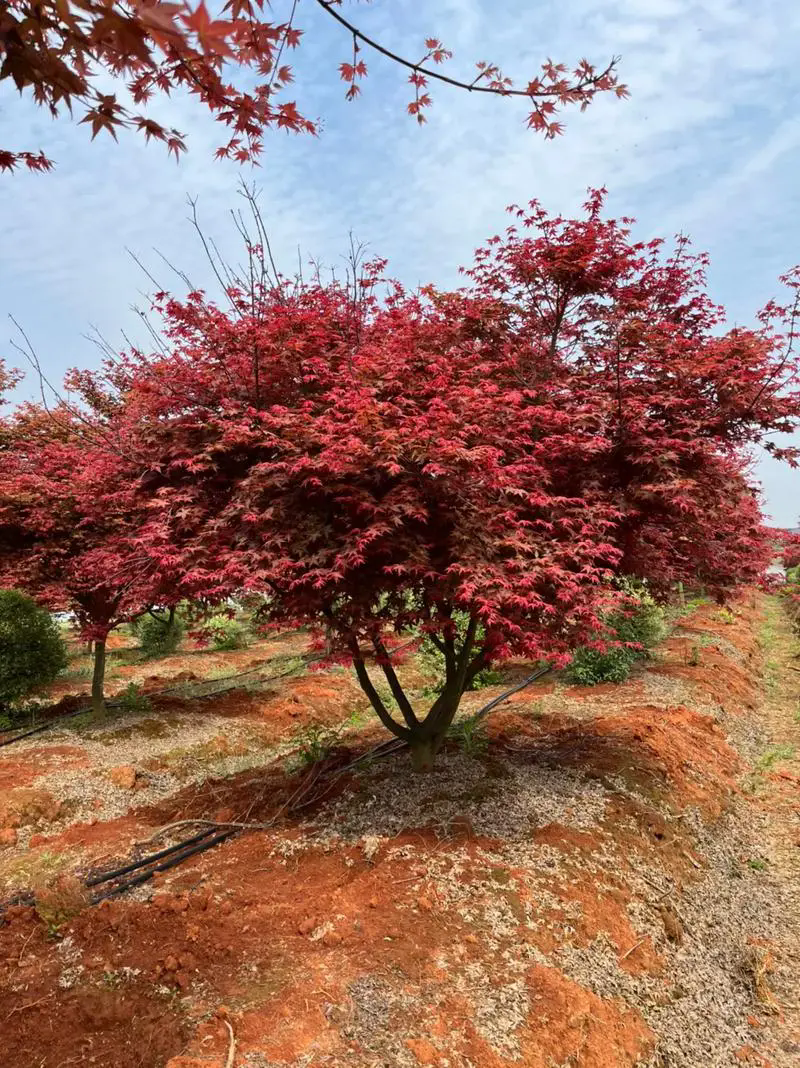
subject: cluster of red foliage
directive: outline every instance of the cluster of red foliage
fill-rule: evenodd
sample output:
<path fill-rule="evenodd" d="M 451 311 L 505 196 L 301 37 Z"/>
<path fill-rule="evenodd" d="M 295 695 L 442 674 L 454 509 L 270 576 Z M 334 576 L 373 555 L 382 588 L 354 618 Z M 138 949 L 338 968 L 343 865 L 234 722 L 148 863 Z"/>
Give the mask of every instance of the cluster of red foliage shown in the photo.
<path fill-rule="evenodd" d="M 285 22 L 268 17 L 270 5 L 263 0 L 226 0 L 219 19 L 210 14 L 203 0 L 193 7 L 185 0 L 177 3 L 143 0 L 124 5 L 113 0 L 82 0 L 71 5 L 60 0 L 3 0 L 0 4 L 0 81 L 9 77 L 19 91 L 30 90 L 36 102 L 57 116 L 78 102 L 85 108 L 81 122 L 90 124 L 93 138 L 102 130 L 116 138 L 119 128 L 130 128 L 162 142 L 177 159 L 186 146 L 179 130 L 167 128 L 143 109 L 155 97 L 178 89 L 187 91 L 232 133 L 216 154 L 244 162 L 261 155 L 264 133 L 272 129 L 316 133 L 319 124 L 300 113 L 296 101 L 280 100 L 280 94 L 293 80 L 292 68 L 284 62 L 288 51 L 299 47 L 303 34 L 293 23 L 298 0 L 288 1 Z M 426 89 L 431 78 L 467 91 L 524 97 L 529 104 L 528 126 L 553 138 L 563 127 L 554 117 L 560 109 L 574 104 L 584 109 L 598 92 L 627 93 L 614 74 L 615 61 L 600 71 L 583 59 L 571 75 L 565 66 L 547 61 L 524 89 L 515 89 L 494 64 L 481 62 L 472 81 L 453 79 L 436 70 L 451 54 L 434 38 L 427 39 L 422 59 L 410 62 L 365 35 L 337 10 L 341 0 L 317 0 L 318 8 L 337 21 L 353 40 L 352 61 L 340 64 L 339 75 L 348 84 L 347 97 L 353 100 L 368 69 L 359 54 L 363 45 L 409 70 L 414 97 L 407 110 L 421 122 L 431 101 Z M 49 170 L 53 164 L 42 151 L 0 150 L 0 171 L 24 165 L 33 170 Z M 107 89 L 109 74 L 123 85 L 129 104 Z M 257 83 L 242 89 L 230 79 L 245 70 Z"/>
<path fill-rule="evenodd" d="M 792 352 L 792 320 L 800 294 L 800 274 L 785 276 L 791 302 L 765 308 L 758 328 L 723 330 L 723 313 L 705 294 L 705 260 L 681 240 L 672 251 L 632 240 L 629 221 L 603 219 L 603 191 L 592 193 L 581 219 L 549 218 L 537 203 L 515 212 L 520 222 L 478 252 L 463 290 L 410 292 L 385 278 L 383 261 L 367 265 L 345 284 L 275 277 L 260 246 L 251 246 L 247 277 L 228 279 L 225 308 L 197 291 L 180 300 L 161 292 L 154 301 L 166 329 L 156 352 L 131 351 L 114 358 L 102 374 L 73 374 L 69 385 L 86 403 L 39 438 L 29 430 L 48 421 L 28 408 L 12 419 L 12 445 L 0 479 L 0 543 L 11 579 L 45 590 L 48 569 L 90 626 L 109 627 L 135 605 L 184 597 L 214 602 L 240 590 L 267 594 L 266 624 L 315 626 L 331 655 L 351 663 L 386 728 L 410 743 L 419 766 L 429 765 L 473 676 L 492 661 L 512 655 L 558 662 L 578 643 L 602 634 L 604 613 L 624 598 L 615 578 L 640 576 L 664 596 L 677 581 L 724 594 L 761 574 L 772 551 L 748 472 L 748 448 L 794 426 L 800 416 L 799 362 Z M 428 635 L 445 657 L 446 685 L 427 713 L 412 708 L 394 670 L 397 643 L 410 632 Z M 366 671 L 369 658 L 381 665 L 402 721 L 397 722 Z M 105 606 L 98 614 L 81 593 L 86 578 Z M 772 450 L 794 464 L 793 451 Z"/>
<path fill-rule="evenodd" d="M 784 565 L 787 570 L 793 569 L 800 566 L 800 533 L 792 531 L 786 531 L 782 540 L 781 553 Z"/>

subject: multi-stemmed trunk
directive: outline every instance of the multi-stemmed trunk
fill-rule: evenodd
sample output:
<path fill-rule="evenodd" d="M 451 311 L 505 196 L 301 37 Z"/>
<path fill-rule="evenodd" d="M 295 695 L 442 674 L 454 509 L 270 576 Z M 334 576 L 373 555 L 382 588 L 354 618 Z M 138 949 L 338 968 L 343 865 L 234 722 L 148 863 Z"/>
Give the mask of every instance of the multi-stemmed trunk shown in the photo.
<path fill-rule="evenodd" d="M 403 717 L 404 723 L 398 723 L 387 708 L 371 679 L 357 642 L 351 642 L 354 666 L 358 680 L 381 721 L 388 730 L 409 745 L 413 770 L 420 772 L 432 771 L 436 756 L 445 740 L 457 712 L 463 694 L 479 671 L 486 667 L 488 662 L 485 647 L 472 656 L 478 627 L 478 619 L 472 616 L 460 649 L 456 648 L 454 638 L 430 637 L 444 657 L 445 667 L 445 682 L 442 690 L 424 717 L 418 718 L 402 688 L 392 665 L 390 656 L 379 637 L 373 640 L 378 663 L 385 675 L 393 697 Z"/>
<path fill-rule="evenodd" d="M 463 692 L 454 690 L 450 693 L 446 690 L 439 696 L 443 703 L 434 706 L 420 725 L 419 729 L 414 731 L 409 743 L 412 766 L 416 772 L 428 772 L 432 770 L 436 756 L 444 742 L 458 710 Z"/>

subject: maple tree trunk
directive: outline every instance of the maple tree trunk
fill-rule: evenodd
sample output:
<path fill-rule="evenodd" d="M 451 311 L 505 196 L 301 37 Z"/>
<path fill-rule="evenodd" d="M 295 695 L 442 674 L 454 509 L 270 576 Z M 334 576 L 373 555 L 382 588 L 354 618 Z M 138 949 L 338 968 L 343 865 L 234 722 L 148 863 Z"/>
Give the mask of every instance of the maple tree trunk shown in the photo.
<path fill-rule="evenodd" d="M 425 719 L 421 721 L 407 721 L 404 725 L 395 722 L 371 682 L 363 661 L 359 658 L 353 660 L 359 682 L 385 727 L 409 746 L 413 770 L 420 772 L 428 772 L 432 770 L 435 758 L 443 743 L 458 708 L 463 691 L 463 680 L 451 682 L 439 696 Z"/>
<path fill-rule="evenodd" d="M 412 766 L 415 772 L 426 773 L 433 770 L 435 758 L 444 743 L 459 706 L 463 692 L 455 683 L 444 690 L 426 718 L 417 730 L 412 730 L 412 737 L 409 742 Z"/>
<path fill-rule="evenodd" d="M 413 740 L 409 743 L 410 747 L 411 761 L 413 770 L 418 773 L 428 773 L 433 770 L 435 758 L 446 737 L 447 729 L 441 732 L 433 735 Z"/>
<path fill-rule="evenodd" d="M 411 761 L 413 770 L 418 773 L 427 773 L 433 770 L 435 757 L 439 746 L 436 746 L 433 739 L 427 739 L 411 744 Z"/>
<path fill-rule="evenodd" d="M 166 635 L 168 643 L 171 642 L 172 635 L 175 628 L 175 624 L 176 610 L 175 606 L 171 606 L 169 609 L 166 630 Z"/>
<path fill-rule="evenodd" d="M 92 717 L 99 720 L 104 718 L 106 714 L 106 707 L 104 695 L 104 684 L 106 657 L 106 640 L 95 640 L 94 649 L 94 666 L 91 691 L 92 707 Z"/>

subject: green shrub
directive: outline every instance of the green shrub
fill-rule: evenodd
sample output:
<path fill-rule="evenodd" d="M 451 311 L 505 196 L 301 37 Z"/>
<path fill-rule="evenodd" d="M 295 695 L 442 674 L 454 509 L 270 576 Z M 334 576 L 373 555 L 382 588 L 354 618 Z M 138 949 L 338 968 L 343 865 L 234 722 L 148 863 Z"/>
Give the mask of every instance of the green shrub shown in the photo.
<path fill-rule="evenodd" d="M 634 651 L 626 648 L 616 647 L 603 652 L 583 646 L 577 649 L 565 673 L 568 680 L 579 685 L 594 685 L 606 682 L 620 683 L 627 679 L 637 658 Z"/>
<path fill-rule="evenodd" d="M 153 657 L 164 656 L 174 652 L 178 648 L 185 632 L 184 624 L 179 615 L 175 614 L 171 622 L 168 617 L 157 616 L 148 613 L 138 618 L 132 626 L 142 652 L 146 657 Z"/>
<path fill-rule="evenodd" d="M 50 684 L 67 665 L 66 647 L 57 625 L 48 612 L 36 604 L 31 598 L 16 590 L 0 590 L 0 706 L 12 704 Z"/>
<path fill-rule="evenodd" d="M 295 766 L 299 768 L 308 767 L 328 758 L 338 742 L 343 727 L 330 727 L 316 723 L 311 723 L 299 729 L 293 739 L 297 747 Z"/>
<path fill-rule="evenodd" d="M 639 660 L 648 658 L 651 650 L 665 635 L 664 613 L 645 590 L 639 588 L 634 595 L 638 603 L 631 609 L 610 614 L 607 621 L 610 632 L 605 640 L 625 643 L 602 651 L 586 646 L 577 648 L 565 673 L 568 680 L 581 685 L 594 685 L 605 682 L 621 683 L 628 678 L 635 663 Z"/>
<path fill-rule="evenodd" d="M 615 613 L 609 621 L 619 641 L 636 643 L 643 647 L 640 655 L 647 657 L 648 651 L 663 639 L 666 632 L 663 609 L 659 606 L 647 594 L 641 594 L 637 605 L 631 613 Z"/>
<path fill-rule="evenodd" d="M 203 631 L 208 633 L 215 648 L 220 651 L 233 650 L 246 648 L 248 644 L 247 628 L 239 621 L 226 615 L 214 615 L 203 626 Z"/>
<path fill-rule="evenodd" d="M 150 699 L 143 693 L 137 684 L 130 682 L 124 691 L 112 702 L 119 707 L 123 713 L 142 713 L 150 711 L 152 706 Z"/>

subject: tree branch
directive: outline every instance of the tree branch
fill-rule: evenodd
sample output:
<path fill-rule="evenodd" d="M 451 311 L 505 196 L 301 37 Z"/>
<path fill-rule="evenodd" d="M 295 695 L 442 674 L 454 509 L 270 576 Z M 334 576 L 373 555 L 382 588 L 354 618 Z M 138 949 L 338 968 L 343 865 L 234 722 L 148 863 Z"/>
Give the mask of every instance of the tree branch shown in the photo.
<path fill-rule="evenodd" d="M 404 692 L 391 663 L 389 656 L 383 643 L 379 638 L 375 637 L 372 642 L 379 657 L 379 663 L 389 684 L 393 696 L 399 707 L 408 726 L 412 730 L 419 726 L 419 721 L 409 701 Z"/>
<path fill-rule="evenodd" d="M 478 619 L 475 614 L 471 614 L 462 649 L 459 655 L 457 663 L 456 685 L 461 694 L 465 688 L 468 669 L 470 664 L 470 657 L 474 643 L 478 625 Z"/>
<path fill-rule="evenodd" d="M 413 736 L 412 732 L 396 722 L 385 707 L 370 678 L 363 659 L 360 654 L 358 643 L 354 640 L 351 644 L 351 650 L 355 672 L 362 689 L 365 693 L 382 723 L 392 734 L 406 742 L 410 742 Z"/>
<path fill-rule="evenodd" d="M 527 90 L 476 84 L 478 79 L 468 82 L 450 77 L 436 70 L 408 60 L 368 37 L 334 8 L 334 0 L 316 0 L 319 6 L 356 38 L 372 49 L 411 71 L 464 90 L 495 95 L 524 97 L 530 100 L 539 97 L 560 97 L 563 93 L 556 89 L 543 87 L 534 93 Z M 568 88 L 570 92 L 578 92 L 591 91 L 596 84 L 611 75 L 619 61 L 619 57 L 614 56 L 602 72 L 589 75 Z"/>

